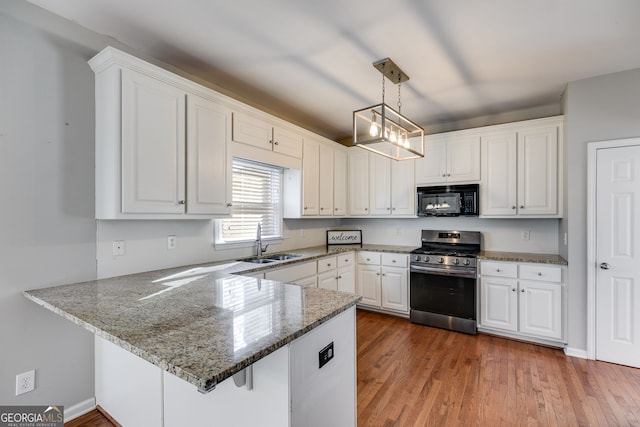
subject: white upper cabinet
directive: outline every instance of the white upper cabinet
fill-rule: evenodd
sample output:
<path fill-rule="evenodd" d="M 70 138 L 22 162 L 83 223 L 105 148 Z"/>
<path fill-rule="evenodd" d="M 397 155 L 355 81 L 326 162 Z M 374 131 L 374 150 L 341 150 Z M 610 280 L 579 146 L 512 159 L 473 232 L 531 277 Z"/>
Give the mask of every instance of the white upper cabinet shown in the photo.
<path fill-rule="evenodd" d="M 229 139 L 231 111 L 226 107 L 220 104 L 196 95 L 188 95 L 187 100 L 187 197 L 186 208 L 188 214 L 230 214 L 232 196 L 231 183 L 231 158 L 227 152 L 227 143 Z"/>
<path fill-rule="evenodd" d="M 507 127 L 495 126 L 493 131 L 484 133 L 481 138 L 482 164 L 482 177 L 480 195 L 480 215 L 484 217 L 562 217 L 561 195 L 562 191 L 562 169 L 561 156 L 562 118 L 551 118 L 512 124 Z"/>
<path fill-rule="evenodd" d="M 170 213 L 179 214 L 185 212 L 185 105 L 186 95 L 184 91 L 137 72 L 125 69 L 122 72 L 122 202 L 121 213 Z"/>
<path fill-rule="evenodd" d="M 228 167 L 226 149 L 228 141 L 230 111 L 215 102 L 217 94 L 205 88 L 118 50 L 108 47 L 89 61 L 96 76 L 96 219 L 164 219 L 209 218 L 230 214 L 230 171 Z"/>
<path fill-rule="evenodd" d="M 425 137 L 425 157 L 415 160 L 415 182 L 419 185 L 459 182 L 476 182 L 480 180 L 480 138 L 476 133 L 462 132 L 452 132 L 443 134 L 432 135 Z"/>
<path fill-rule="evenodd" d="M 348 174 L 349 178 L 348 183 L 348 190 L 349 215 L 356 216 L 369 215 L 369 152 L 357 147 L 349 149 L 348 158 Z"/>
<path fill-rule="evenodd" d="M 284 171 L 284 218 L 290 218 L 337 216 L 346 216 L 346 190 L 347 158 L 346 149 L 336 143 L 308 137 L 304 139 L 303 147 L 302 170 L 291 168 Z"/>
<path fill-rule="evenodd" d="M 347 151 L 343 149 L 338 150 L 334 150 L 334 165 L 333 188 L 333 211 L 335 216 L 346 216 L 347 212 L 347 188 L 348 178 L 347 155 Z M 320 186 L 321 195 L 325 190 L 323 188 L 323 182 L 321 179 Z"/>
<path fill-rule="evenodd" d="M 303 136 L 293 130 L 278 126 L 266 120 L 246 114 L 234 112 L 233 117 L 233 133 L 232 138 L 234 142 L 238 142 L 250 145 L 266 150 L 301 159 L 303 150 Z"/>
<path fill-rule="evenodd" d="M 414 161 L 395 161 L 383 156 L 368 152 L 359 148 L 354 148 L 350 154 L 349 187 L 350 215 L 393 216 L 415 216 L 415 202 Z M 367 188 L 369 190 L 368 199 L 364 193 Z"/>
<path fill-rule="evenodd" d="M 324 144 L 319 146 L 319 169 L 317 173 L 316 187 L 319 192 L 319 215 L 324 216 L 334 216 L 334 149 Z"/>

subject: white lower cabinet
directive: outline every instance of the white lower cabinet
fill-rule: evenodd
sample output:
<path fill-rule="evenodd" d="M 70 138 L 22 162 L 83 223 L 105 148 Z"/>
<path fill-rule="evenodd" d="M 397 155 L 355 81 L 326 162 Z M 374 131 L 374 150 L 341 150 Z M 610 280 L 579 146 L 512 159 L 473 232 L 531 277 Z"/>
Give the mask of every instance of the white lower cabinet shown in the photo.
<path fill-rule="evenodd" d="M 480 321 L 479 330 L 498 332 L 503 331 L 524 339 L 531 338 L 563 342 L 564 338 L 563 320 L 564 316 L 564 287 L 562 277 L 563 268 L 559 266 L 552 266 L 541 264 L 481 261 L 480 266 Z"/>
<path fill-rule="evenodd" d="M 266 271 L 264 274 L 265 279 L 278 281 L 286 283 L 292 283 L 307 287 L 316 287 L 317 283 L 316 278 L 317 274 L 316 261 L 310 261 L 303 263 L 298 263 L 291 266 Z"/>
<path fill-rule="evenodd" d="M 244 386 L 236 386 L 233 378 L 227 378 L 206 394 L 200 393 L 195 386 L 100 337 L 95 336 L 95 366 L 96 402 L 124 426 L 149 427 L 220 426 L 310 427 L 331 426 L 356 427 L 356 378 L 355 307 L 352 307 L 253 364 L 253 386 L 251 390 Z M 319 352 L 332 345 L 331 359 L 320 368 Z"/>
<path fill-rule="evenodd" d="M 318 287 L 326 289 L 337 290 L 344 292 L 355 293 L 354 267 L 355 263 L 355 256 L 353 252 L 350 253 L 318 259 Z"/>
<path fill-rule="evenodd" d="M 357 278 L 357 293 L 363 297 L 359 305 L 396 313 L 408 314 L 408 286 L 408 256 L 404 254 L 368 252 L 362 250 L 358 255 Z"/>

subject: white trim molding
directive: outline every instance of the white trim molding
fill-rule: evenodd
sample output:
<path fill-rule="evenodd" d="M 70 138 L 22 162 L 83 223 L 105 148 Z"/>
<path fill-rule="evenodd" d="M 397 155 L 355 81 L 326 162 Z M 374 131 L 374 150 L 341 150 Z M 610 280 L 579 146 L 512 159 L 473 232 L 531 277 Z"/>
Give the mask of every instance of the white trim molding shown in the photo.
<path fill-rule="evenodd" d="M 68 422 L 85 414 L 95 409 L 96 409 L 96 401 L 95 397 L 92 397 L 76 404 L 68 407 L 64 407 L 64 423 Z"/>
<path fill-rule="evenodd" d="M 564 349 L 564 352 L 566 356 L 579 358 L 585 359 L 589 359 L 588 355 L 586 350 L 583 349 L 571 348 L 568 347 Z"/>

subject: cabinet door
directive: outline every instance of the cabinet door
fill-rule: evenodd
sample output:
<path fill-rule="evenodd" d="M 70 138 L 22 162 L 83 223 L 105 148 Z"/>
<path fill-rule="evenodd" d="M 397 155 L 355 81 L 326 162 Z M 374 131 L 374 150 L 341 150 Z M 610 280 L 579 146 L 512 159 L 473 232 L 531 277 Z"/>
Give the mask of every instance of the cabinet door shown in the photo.
<path fill-rule="evenodd" d="M 349 166 L 348 170 L 349 178 L 349 189 L 348 193 L 349 211 L 349 215 L 354 215 L 358 216 L 365 215 L 369 215 L 369 153 L 361 148 L 355 147 L 350 150 L 348 156 Z"/>
<path fill-rule="evenodd" d="M 355 277 L 354 270 L 353 266 L 339 269 L 338 272 L 337 290 L 339 291 L 351 293 L 356 293 L 355 286 Z"/>
<path fill-rule="evenodd" d="M 519 216 L 528 215 L 554 215 L 558 213 L 557 202 L 558 180 L 558 142 L 556 126 L 547 126 L 543 127 L 533 128 L 518 131 L 518 212 Z"/>
<path fill-rule="evenodd" d="M 240 113 L 233 113 L 232 137 L 233 141 L 250 145 L 267 150 L 272 150 L 272 126 L 267 122 L 251 116 Z"/>
<path fill-rule="evenodd" d="M 416 207 L 415 202 L 416 192 L 414 170 L 414 162 L 408 161 L 393 161 L 391 164 L 391 209 L 392 215 L 416 215 Z"/>
<path fill-rule="evenodd" d="M 231 169 L 230 158 L 227 154 L 227 144 L 231 113 L 229 109 L 209 100 L 189 94 L 187 100 L 187 213 L 194 214 L 229 214 L 231 207 Z"/>
<path fill-rule="evenodd" d="M 336 270 L 331 270 L 318 275 L 318 288 L 333 290 L 338 290 L 337 279 L 337 275 Z"/>
<path fill-rule="evenodd" d="M 334 200 L 333 203 L 335 216 L 345 216 L 347 211 L 347 153 L 343 150 L 334 150 L 334 168 L 333 191 Z"/>
<path fill-rule="evenodd" d="M 562 339 L 562 285 L 554 283 L 527 281 L 519 281 L 519 310 L 520 332 L 545 337 L 558 339 Z"/>
<path fill-rule="evenodd" d="M 473 181 L 480 181 L 480 139 L 478 135 L 466 135 L 447 139 L 447 182 Z"/>
<path fill-rule="evenodd" d="M 185 92 L 147 76 L 128 70 L 122 70 L 122 213 L 185 213 Z"/>
<path fill-rule="evenodd" d="M 318 181 L 319 177 L 319 143 L 310 139 L 304 140 L 304 154 L 302 162 L 303 184 L 303 215 L 308 216 L 317 216 L 319 213 L 319 185 Z"/>
<path fill-rule="evenodd" d="M 488 276 L 480 279 L 480 294 L 481 301 L 480 305 L 481 323 L 482 326 L 512 331 L 517 331 L 517 312 L 518 308 L 517 283 L 516 279 L 508 279 Z"/>
<path fill-rule="evenodd" d="M 381 290 L 381 307 L 406 312 L 408 311 L 408 274 L 406 268 L 388 267 L 382 267 Z"/>
<path fill-rule="evenodd" d="M 415 161 L 416 173 L 415 180 L 417 184 L 430 184 L 446 182 L 447 164 L 446 142 L 443 137 L 425 137 L 425 150 L 424 157 Z"/>
<path fill-rule="evenodd" d="M 371 186 L 370 187 L 370 211 L 372 215 L 391 215 L 391 160 L 383 156 L 375 154 L 371 154 L 369 158 L 370 161 L 369 166 L 370 168 L 369 173 Z"/>
<path fill-rule="evenodd" d="M 361 304 L 380 307 L 381 303 L 380 286 L 380 266 L 363 265 L 359 265 L 357 272 L 357 293 L 362 296 Z"/>
<path fill-rule="evenodd" d="M 321 144 L 319 148 L 319 169 L 318 173 L 319 195 L 319 214 L 323 216 L 332 216 L 334 213 L 334 149 L 324 144 Z"/>
<path fill-rule="evenodd" d="M 498 134 L 481 136 L 482 176 L 483 187 L 480 193 L 480 216 L 513 216 L 517 214 L 517 184 L 517 152 L 516 137 L 515 133 L 502 133 Z"/>
<path fill-rule="evenodd" d="M 303 148 L 303 139 L 302 135 L 292 130 L 278 127 L 273 127 L 273 151 L 293 157 L 298 158 L 302 158 Z"/>

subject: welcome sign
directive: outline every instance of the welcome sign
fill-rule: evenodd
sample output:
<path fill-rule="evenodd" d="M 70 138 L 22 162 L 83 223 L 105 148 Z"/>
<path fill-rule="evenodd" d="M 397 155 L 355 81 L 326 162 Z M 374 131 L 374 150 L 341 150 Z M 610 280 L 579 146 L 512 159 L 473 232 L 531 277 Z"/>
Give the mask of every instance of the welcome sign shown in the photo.
<path fill-rule="evenodd" d="M 362 230 L 327 230 L 327 248 L 332 245 L 358 245 L 362 247 Z"/>

